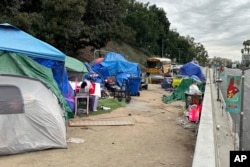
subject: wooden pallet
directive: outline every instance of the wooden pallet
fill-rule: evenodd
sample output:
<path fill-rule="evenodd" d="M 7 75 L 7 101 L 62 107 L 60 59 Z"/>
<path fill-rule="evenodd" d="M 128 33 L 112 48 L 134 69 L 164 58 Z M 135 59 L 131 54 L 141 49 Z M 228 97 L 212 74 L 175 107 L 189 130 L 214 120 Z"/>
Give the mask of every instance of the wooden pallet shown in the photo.
<path fill-rule="evenodd" d="M 71 119 L 73 120 L 69 120 L 69 126 L 74 127 L 91 126 L 121 126 L 134 125 L 135 123 L 135 121 L 133 120 L 79 120 Z"/>

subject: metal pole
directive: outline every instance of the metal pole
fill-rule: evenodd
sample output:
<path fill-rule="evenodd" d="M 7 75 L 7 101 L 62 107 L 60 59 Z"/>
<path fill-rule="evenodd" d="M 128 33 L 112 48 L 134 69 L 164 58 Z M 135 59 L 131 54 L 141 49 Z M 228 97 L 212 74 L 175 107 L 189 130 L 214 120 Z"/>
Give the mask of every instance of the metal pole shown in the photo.
<path fill-rule="evenodd" d="M 217 82 L 217 101 L 220 101 L 219 96 L 219 82 Z"/>
<path fill-rule="evenodd" d="M 95 55 L 97 51 L 100 51 L 98 50 L 94 50 L 94 59 L 95 61 L 96 57 Z"/>
<path fill-rule="evenodd" d="M 216 75 L 215 77 L 216 73 L 216 64 L 213 68 L 213 83 L 215 83 L 215 79 Z"/>
<path fill-rule="evenodd" d="M 236 143 L 236 137 L 234 135 L 234 151 L 236 147 L 236 145 L 235 147 Z M 234 128 L 235 134 L 237 133 L 236 128 L 237 128 L 236 123 L 236 119 L 234 122 L 235 126 L 235 130 Z"/>
<path fill-rule="evenodd" d="M 220 101 L 219 90 L 220 76 L 219 77 L 220 73 L 219 68 L 216 70 L 218 71 L 217 74 L 218 75 L 217 78 L 217 101 Z"/>
<path fill-rule="evenodd" d="M 238 133 L 240 133 L 239 137 L 240 135 L 239 140 L 239 150 L 242 151 L 243 151 L 242 145 L 243 143 L 243 127 L 244 111 L 244 105 L 243 107 L 244 103 L 244 77 L 245 77 L 244 75 L 245 71 L 244 73 L 244 68 L 243 66 L 241 80 L 242 80 L 241 95 L 241 106 L 240 121 L 240 132 Z"/>
<path fill-rule="evenodd" d="M 110 51 L 102 50 L 94 50 L 94 61 L 96 58 L 96 52 L 101 52 L 108 53 Z"/>

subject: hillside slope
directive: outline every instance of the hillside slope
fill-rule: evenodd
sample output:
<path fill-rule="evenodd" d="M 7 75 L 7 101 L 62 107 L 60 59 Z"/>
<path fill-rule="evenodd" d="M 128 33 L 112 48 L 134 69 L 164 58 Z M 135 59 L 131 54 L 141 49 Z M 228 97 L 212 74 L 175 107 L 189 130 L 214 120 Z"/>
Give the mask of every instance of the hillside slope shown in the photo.
<path fill-rule="evenodd" d="M 92 47 L 88 47 L 84 49 L 83 49 L 77 54 L 80 55 L 76 58 L 82 61 L 92 62 L 94 59 L 94 58 L 100 57 L 99 56 L 100 52 L 101 54 L 100 56 L 102 56 L 106 53 L 111 51 L 119 53 L 125 56 L 128 61 L 134 62 L 140 64 L 141 70 L 144 71 L 145 71 L 145 66 L 146 60 L 148 57 L 144 52 L 138 49 L 131 47 L 131 46 L 124 43 L 120 43 L 112 41 L 108 43 L 106 47 L 100 49 L 95 51 Z"/>

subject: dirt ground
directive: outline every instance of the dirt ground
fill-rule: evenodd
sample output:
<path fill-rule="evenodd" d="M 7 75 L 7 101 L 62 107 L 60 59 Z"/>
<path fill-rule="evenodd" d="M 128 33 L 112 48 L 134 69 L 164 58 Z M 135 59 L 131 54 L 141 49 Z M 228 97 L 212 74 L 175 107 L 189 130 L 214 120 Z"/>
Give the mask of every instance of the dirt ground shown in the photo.
<path fill-rule="evenodd" d="M 192 163 L 196 140 L 196 136 L 195 132 L 180 125 L 178 119 L 184 107 L 184 102 L 177 101 L 170 104 L 164 104 L 162 101 L 162 96 L 170 93 L 162 89 L 160 85 L 150 84 L 147 90 L 140 91 L 140 96 L 132 96 L 131 102 L 124 108 L 119 108 L 108 114 L 78 118 L 74 119 L 89 120 L 114 120 L 118 121 L 126 120 L 133 121 L 135 125 L 125 126 L 103 126 L 71 127 L 67 127 L 67 139 L 81 139 L 81 144 L 76 140 L 72 140 L 72 142 L 68 142 L 68 149 L 54 149 L 0 157 L 0 166 L 3 167 L 191 167 Z"/>

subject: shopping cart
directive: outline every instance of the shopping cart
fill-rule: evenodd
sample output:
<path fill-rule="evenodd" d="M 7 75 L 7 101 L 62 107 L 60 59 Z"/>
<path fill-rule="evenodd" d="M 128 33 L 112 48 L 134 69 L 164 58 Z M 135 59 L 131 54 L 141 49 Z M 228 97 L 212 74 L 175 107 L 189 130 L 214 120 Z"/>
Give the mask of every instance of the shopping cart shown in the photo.
<path fill-rule="evenodd" d="M 118 89 L 115 91 L 114 98 L 117 97 L 118 101 L 122 101 L 123 97 L 124 98 L 126 103 L 129 103 L 131 100 L 130 92 L 129 92 L 130 90 L 129 79 L 123 79 L 122 86 L 121 85 L 120 89 Z"/>

